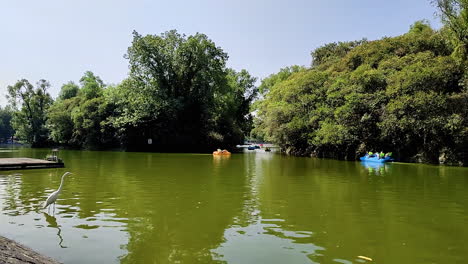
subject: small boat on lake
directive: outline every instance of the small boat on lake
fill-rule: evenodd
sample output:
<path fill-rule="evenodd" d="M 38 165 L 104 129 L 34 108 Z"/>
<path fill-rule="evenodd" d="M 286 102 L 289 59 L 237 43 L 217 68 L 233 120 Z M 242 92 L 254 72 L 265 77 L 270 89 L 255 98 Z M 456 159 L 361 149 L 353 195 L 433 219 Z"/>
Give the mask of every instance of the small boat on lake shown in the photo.
<path fill-rule="evenodd" d="M 362 161 L 369 162 L 377 162 L 381 163 L 394 161 L 394 159 L 389 156 L 386 156 L 382 158 L 380 158 L 376 155 L 370 155 L 372 156 L 366 155 L 362 157 L 360 157 L 361 162 Z"/>
<path fill-rule="evenodd" d="M 215 151 L 214 150 L 213 155 L 231 155 L 231 153 L 229 151 L 225 150 L 224 150 L 219 149 Z"/>
<path fill-rule="evenodd" d="M 257 148 L 254 146 L 248 146 L 248 148 L 246 149 L 250 150 L 254 150 Z"/>

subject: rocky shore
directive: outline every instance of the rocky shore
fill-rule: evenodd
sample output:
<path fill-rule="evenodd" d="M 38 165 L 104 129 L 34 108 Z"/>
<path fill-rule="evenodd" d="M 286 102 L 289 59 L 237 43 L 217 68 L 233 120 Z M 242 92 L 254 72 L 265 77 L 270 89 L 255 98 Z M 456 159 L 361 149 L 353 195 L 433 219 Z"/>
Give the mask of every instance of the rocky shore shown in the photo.
<path fill-rule="evenodd" d="M 46 257 L 30 249 L 29 248 L 14 241 L 0 236 L 0 263 L 17 264 L 31 263 L 44 264 L 58 264 L 58 262 L 48 257 Z"/>

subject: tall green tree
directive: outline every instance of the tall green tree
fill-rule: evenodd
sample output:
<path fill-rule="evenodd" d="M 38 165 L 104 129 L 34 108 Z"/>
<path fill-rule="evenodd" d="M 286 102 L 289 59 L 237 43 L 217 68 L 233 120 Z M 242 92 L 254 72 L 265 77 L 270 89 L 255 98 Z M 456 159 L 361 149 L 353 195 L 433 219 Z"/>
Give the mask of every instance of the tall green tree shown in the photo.
<path fill-rule="evenodd" d="M 218 95 L 215 99 L 214 119 L 213 119 L 215 126 L 212 130 L 212 133 L 217 133 L 219 141 L 218 144 L 232 146 L 242 143 L 245 136 L 249 134 L 253 126 L 253 117 L 251 114 L 251 105 L 253 101 L 257 96 L 258 90 L 255 84 L 257 79 L 249 74 L 247 70 L 244 69 L 238 72 L 232 69 L 227 69 L 227 92 L 222 95 Z"/>
<path fill-rule="evenodd" d="M 244 104 L 251 101 L 252 90 L 251 83 L 252 77 L 245 72 L 234 73 L 226 69 L 227 54 L 204 34 L 197 34 L 190 36 L 182 35 L 173 30 L 159 35 L 149 35 L 143 36 L 134 31 L 132 44 L 129 48 L 125 58 L 129 58 L 130 68 L 129 78 L 118 87 L 114 93 L 124 95 L 122 99 L 117 101 L 119 114 L 116 118 L 115 123 L 120 131 L 124 131 L 127 147 L 141 148 L 147 145 L 147 139 L 151 138 L 154 143 L 149 148 L 158 150 L 197 151 L 210 149 L 214 146 L 222 146 L 228 142 L 234 142 L 231 137 L 240 133 L 225 134 L 226 122 L 236 123 L 240 118 L 230 116 L 230 121 L 226 121 L 227 105 L 232 105 L 231 113 L 247 115 Z M 245 128 L 239 128 L 244 133 Z"/>
<path fill-rule="evenodd" d="M 0 142 L 4 143 L 8 141 L 6 140 L 12 139 L 13 134 L 14 136 L 14 131 L 11 125 L 11 121 L 13 114 L 13 112 L 9 106 L 2 108 L 1 106 L 0 109 Z"/>
<path fill-rule="evenodd" d="M 36 88 L 25 79 L 23 79 L 8 87 L 8 93 L 7 97 L 14 112 L 12 120 L 12 126 L 16 132 L 16 136 L 22 140 L 35 146 L 42 146 L 48 143 L 48 130 L 45 125 L 47 118 L 47 111 L 52 103 L 52 99 L 50 95 L 47 91 L 50 87 L 50 83 L 42 79 L 37 82 Z"/>
<path fill-rule="evenodd" d="M 80 80 L 81 87 L 79 90 L 79 95 L 84 99 L 89 100 L 100 97 L 103 95 L 103 91 L 105 87 L 104 83 L 103 82 L 100 77 L 95 75 L 94 73 L 90 71 L 86 71 Z"/>

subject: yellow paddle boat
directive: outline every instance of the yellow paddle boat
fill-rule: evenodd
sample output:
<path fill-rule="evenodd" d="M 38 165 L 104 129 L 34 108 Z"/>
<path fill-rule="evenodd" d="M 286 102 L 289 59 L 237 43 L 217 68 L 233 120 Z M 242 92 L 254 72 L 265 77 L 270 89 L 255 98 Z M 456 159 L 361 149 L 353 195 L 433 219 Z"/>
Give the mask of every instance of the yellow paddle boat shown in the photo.
<path fill-rule="evenodd" d="M 229 151 L 225 150 L 224 150 L 219 149 L 215 151 L 214 150 L 213 155 L 231 155 L 231 153 Z"/>

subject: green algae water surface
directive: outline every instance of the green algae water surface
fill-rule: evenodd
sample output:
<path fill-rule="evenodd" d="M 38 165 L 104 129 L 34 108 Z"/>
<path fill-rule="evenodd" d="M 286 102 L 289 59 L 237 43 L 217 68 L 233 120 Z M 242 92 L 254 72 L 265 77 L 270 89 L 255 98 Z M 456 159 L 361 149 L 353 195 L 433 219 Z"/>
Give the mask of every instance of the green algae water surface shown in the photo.
<path fill-rule="evenodd" d="M 374 263 L 402 264 L 429 263 L 466 263 L 468 234 L 468 168 L 405 164 L 388 164 L 384 165 L 290 157 L 259 151 L 216 158 L 211 155 L 73 151 L 60 151 L 67 168 L 0 172 L 0 234 L 24 244 L 39 252 L 65 263 L 334 263 L 366 263 L 359 256 L 371 257 Z M 66 180 L 54 211 L 40 208 L 47 196 L 59 187 L 61 175 L 66 171 L 74 172 Z M 0 152 L 0 157 L 44 157 L 49 150 L 23 148 Z"/>

